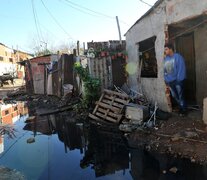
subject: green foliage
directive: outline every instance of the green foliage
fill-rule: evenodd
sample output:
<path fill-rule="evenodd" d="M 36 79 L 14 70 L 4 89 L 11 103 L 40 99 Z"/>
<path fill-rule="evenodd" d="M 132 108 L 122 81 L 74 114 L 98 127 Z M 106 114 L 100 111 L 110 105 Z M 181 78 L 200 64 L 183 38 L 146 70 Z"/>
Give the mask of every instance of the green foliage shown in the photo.
<path fill-rule="evenodd" d="M 82 100 L 82 101 L 74 105 L 73 104 L 73 109 L 76 113 L 80 113 L 84 111 L 82 110 L 85 110 L 89 107 L 88 106 L 84 100 Z"/>
<path fill-rule="evenodd" d="M 77 73 L 82 80 L 84 84 L 84 94 L 82 103 L 81 107 L 84 109 L 85 108 L 87 108 L 97 100 L 100 94 L 100 84 L 101 86 L 100 80 L 96 78 L 92 78 L 89 73 L 88 70 L 88 68 L 83 68 L 80 63 L 76 63 L 74 66 L 74 68 Z"/>

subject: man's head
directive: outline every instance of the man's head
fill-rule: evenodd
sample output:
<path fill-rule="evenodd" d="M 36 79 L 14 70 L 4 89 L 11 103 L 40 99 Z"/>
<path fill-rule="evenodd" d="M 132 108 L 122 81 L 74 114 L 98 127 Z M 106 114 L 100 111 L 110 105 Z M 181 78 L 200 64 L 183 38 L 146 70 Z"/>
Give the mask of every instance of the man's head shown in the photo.
<path fill-rule="evenodd" d="M 167 45 L 166 43 L 164 47 L 165 49 L 165 55 L 173 55 L 174 51 L 174 47 L 171 43 L 167 43 Z"/>

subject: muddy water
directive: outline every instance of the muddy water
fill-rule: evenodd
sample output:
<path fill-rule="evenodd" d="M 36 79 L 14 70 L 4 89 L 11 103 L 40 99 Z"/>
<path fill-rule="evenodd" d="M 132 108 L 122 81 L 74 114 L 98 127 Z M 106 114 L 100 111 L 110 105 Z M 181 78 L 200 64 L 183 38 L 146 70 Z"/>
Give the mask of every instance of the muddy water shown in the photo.
<path fill-rule="evenodd" d="M 58 114 L 36 118 L 26 122 L 27 115 L 23 116 L 13 124 L 17 131 L 15 133 L 16 137 L 8 139 L 7 135 L 2 136 L 0 142 L 0 166 L 14 169 L 24 175 L 25 179 L 34 180 L 40 179 L 43 180 L 56 180 L 97 179 L 106 179 L 110 180 L 123 179 L 149 179 L 153 180 L 162 179 L 207 179 L 207 167 L 193 164 L 186 160 L 180 159 L 174 159 L 164 155 L 152 154 L 139 149 L 131 149 L 127 146 L 127 142 L 120 132 L 115 128 L 103 127 L 98 128 L 92 125 L 80 122 L 76 122 L 66 114 Z"/>

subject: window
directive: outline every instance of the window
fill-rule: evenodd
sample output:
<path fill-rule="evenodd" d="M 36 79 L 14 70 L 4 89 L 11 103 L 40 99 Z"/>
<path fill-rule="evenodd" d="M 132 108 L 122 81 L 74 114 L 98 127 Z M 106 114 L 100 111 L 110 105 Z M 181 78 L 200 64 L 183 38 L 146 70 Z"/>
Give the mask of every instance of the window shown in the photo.
<path fill-rule="evenodd" d="M 9 58 L 9 62 L 13 62 L 13 58 Z"/>
<path fill-rule="evenodd" d="M 5 110 L 5 115 L 8 115 L 9 114 L 9 110 Z"/>
<path fill-rule="evenodd" d="M 5 56 L 7 56 L 7 52 L 5 50 Z"/>
<path fill-rule="evenodd" d="M 3 61 L 3 58 L 4 57 L 0 56 L 0 61 Z"/>
<path fill-rule="evenodd" d="M 139 45 L 139 59 L 140 59 L 142 63 L 141 70 L 141 77 L 152 78 L 157 78 L 157 63 L 155 49 L 155 42 L 156 38 L 155 36 L 145 40 L 138 43 Z"/>

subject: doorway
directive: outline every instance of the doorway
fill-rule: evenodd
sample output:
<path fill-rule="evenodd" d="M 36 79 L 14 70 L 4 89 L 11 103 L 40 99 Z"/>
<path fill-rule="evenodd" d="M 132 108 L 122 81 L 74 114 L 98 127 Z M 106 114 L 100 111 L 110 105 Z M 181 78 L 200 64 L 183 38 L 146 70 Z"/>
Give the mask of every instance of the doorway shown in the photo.
<path fill-rule="evenodd" d="M 196 102 L 196 77 L 195 62 L 195 58 L 194 39 L 194 33 L 190 33 L 178 37 L 175 39 L 176 51 L 177 52 L 181 54 L 184 58 L 185 59 L 186 67 L 187 78 L 185 82 L 185 88 L 184 92 L 186 100 L 188 104 L 195 104 Z"/>

